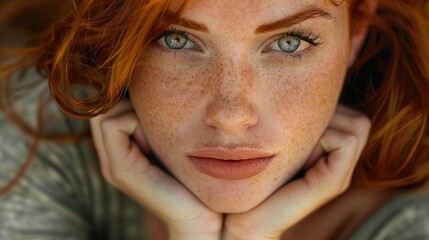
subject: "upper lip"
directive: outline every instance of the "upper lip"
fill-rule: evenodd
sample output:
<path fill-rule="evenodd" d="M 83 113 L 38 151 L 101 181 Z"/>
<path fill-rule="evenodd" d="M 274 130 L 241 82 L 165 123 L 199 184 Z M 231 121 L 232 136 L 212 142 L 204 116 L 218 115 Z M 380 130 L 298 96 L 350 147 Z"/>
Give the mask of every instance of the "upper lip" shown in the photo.
<path fill-rule="evenodd" d="M 246 160 L 266 158 L 273 157 L 275 154 L 265 151 L 255 149 L 247 148 L 237 148 L 231 149 L 219 147 L 215 148 L 204 148 L 188 154 L 189 157 L 204 158 L 210 158 L 224 160 Z"/>

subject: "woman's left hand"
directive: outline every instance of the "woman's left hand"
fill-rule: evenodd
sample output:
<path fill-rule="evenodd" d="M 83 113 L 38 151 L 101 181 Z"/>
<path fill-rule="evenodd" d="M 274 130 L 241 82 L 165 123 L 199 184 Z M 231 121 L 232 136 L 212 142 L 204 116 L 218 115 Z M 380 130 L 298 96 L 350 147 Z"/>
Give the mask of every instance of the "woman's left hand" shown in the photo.
<path fill-rule="evenodd" d="M 360 113 L 340 105 L 337 109 L 328 127 L 320 139 L 319 145 L 315 148 L 314 152 L 318 152 L 317 160 L 314 164 L 314 153 L 308 160 L 307 167 L 311 166 L 307 171 L 304 177 L 287 184 L 280 189 L 254 209 L 244 213 L 227 215 L 224 224 L 224 230 L 223 235 L 225 240 L 244 239 L 280 239 L 284 232 L 314 211 L 349 188 L 351 179 L 354 169 L 367 141 L 371 124 L 368 118 Z M 320 150 L 320 146 L 325 153 Z"/>

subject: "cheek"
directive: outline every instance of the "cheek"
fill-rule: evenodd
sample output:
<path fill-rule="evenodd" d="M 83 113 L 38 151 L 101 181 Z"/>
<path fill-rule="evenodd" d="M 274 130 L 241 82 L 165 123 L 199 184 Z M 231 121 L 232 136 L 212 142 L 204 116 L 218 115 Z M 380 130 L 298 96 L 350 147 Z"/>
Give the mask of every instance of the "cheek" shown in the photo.
<path fill-rule="evenodd" d="M 330 114 L 337 101 L 341 89 L 344 76 L 341 74 L 337 74 L 339 69 L 330 70 L 313 68 L 312 70 L 307 71 L 304 73 L 288 74 L 284 74 L 282 80 L 276 81 L 277 83 L 273 89 L 274 93 L 273 93 L 270 101 L 274 103 L 273 107 L 276 109 L 272 112 L 282 114 L 282 118 L 289 120 L 295 119 L 299 122 L 312 120 L 315 117 L 320 114 Z"/>
<path fill-rule="evenodd" d="M 269 111 L 272 117 L 278 120 L 282 133 L 283 141 L 278 141 L 284 144 L 283 149 L 290 151 L 289 154 L 299 154 L 301 159 L 310 152 L 329 123 L 335 109 L 343 83 L 347 66 L 346 65 L 347 61 L 341 61 L 347 57 L 345 56 L 338 54 L 321 61 L 325 64 L 313 64 L 306 66 L 296 67 L 292 70 L 279 68 L 276 74 L 271 74 L 267 73 L 262 77 L 268 81 L 270 86 L 265 86 L 266 92 L 269 92 L 265 106 L 270 106 Z"/>
<path fill-rule="evenodd" d="M 171 149 L 171 146 L 177 145 L 177 137 L 181 127 L 192 121 L 198 109 L 198 103 L 204 96 L 205 88 L 199 80 L 199 74 L 191 71 L 184 71 L 175 67 L 163 67 L 157 64 L 151 64 L 140 68 L 136 73 L 134 78 L 129 88 L 130 95 L 137 114 L 140 120 L 141 124 L 150 144 L 162 146 L 163 149 Z"/>

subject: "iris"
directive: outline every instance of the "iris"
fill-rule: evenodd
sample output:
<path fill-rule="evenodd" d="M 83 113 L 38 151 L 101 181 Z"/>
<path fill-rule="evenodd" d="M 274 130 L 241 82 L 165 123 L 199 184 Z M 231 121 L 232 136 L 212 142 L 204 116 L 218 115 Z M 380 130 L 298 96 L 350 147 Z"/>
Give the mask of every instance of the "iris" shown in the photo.
<path fill-rule="evenodd" d="M 298 37 L 292 36 L 284 36 L 278 40 L 278 47 L 283 51 L 288 53 L 292 53 L 294 52 L 300 47 L 301 41 Z"/>
<path fill-rule="evenodd" d="M 170 33 L 165 36 L 165 42 L 166 46 L 172 49 L 181 49 L 185 47 L 188 41 L 188 39 L 184 36 L 178 33 Z"/>

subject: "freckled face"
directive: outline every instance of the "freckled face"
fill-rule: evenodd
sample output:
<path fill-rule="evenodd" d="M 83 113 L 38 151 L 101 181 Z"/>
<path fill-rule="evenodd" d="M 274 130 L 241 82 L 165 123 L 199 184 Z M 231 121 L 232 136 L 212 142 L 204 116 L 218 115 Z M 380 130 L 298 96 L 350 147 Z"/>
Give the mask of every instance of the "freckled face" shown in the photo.
<path fill-rule="evenodd" d="M 338 100 L 348 62 L 349 31 L 346 6 L 335 6 L 324 0 L 275 0 L 271 1 L 257 0 L 245 2 L 225 0 L 199 0 L 190 2 L 182 17 L 204 25 L 205 30 L 192 29 L 180 23 L 174 25 L 144 53 L 143 62 L 137 69 L 129 90 L 132 101 L 150 146 L 156 155 L 175 177 L 209 207 L 217 212 L 243 212 L 255 207 L 290 179 L 302 166 L 328 124 Z M 255 176 L 239 180 L 219 179 L 200 172 L 188 161 L 187 154 L 208 147 L 221 147 L 228 148 L 245 147 L 274 153 L 275 157 L 265 170 Z M 299 17 L 295 15 L 310 9 L 314 9 Z"/>

